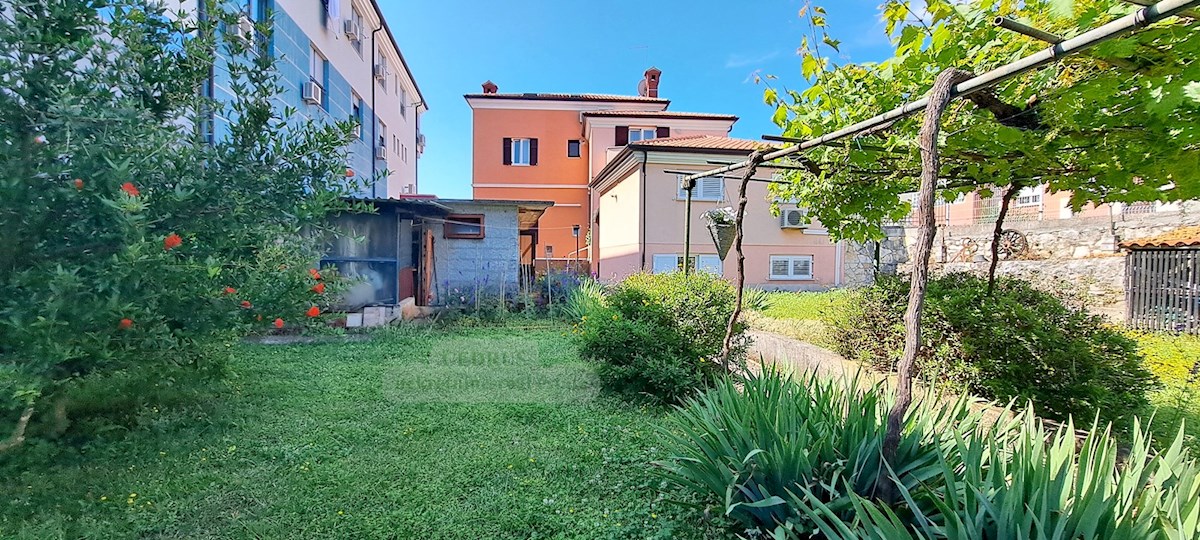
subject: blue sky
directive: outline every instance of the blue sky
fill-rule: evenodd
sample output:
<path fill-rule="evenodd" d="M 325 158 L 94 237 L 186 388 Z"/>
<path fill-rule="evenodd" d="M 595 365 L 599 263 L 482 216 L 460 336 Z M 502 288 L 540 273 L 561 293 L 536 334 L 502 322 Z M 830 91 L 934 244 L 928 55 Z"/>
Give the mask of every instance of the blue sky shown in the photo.
<path fill-rule="evenodd" d="M 797 16 L 801 0 L 772 2 L 664 1 L 635 1 L 585 2 L 574 0 L 510 2 L 447 0 L 407 2 L 380 0 L 381 8 L 430 107 L 421 124 L 429 144 L 419 162 L 420 191 L 450 198 L 468 198 L 471 194 L 471 116 L 462 94 L 479 92 L 484 80 L 493 80 L 503 92 L 584 92 L 634 94 L 645 69 L 652 65 L 663 71 L 659 95 L 671 100 L 670 110 L 735 114 L 740 117 L 731 135 L 754 140 L 767 133 L 779 133 L 761 99 L 763 87 L 754 83 L 754 73 L 777 75 L 777 87 L 803 87 L 795 51 L 808 27 Z M 843 60 L 867 61 L 880 59 L 889 51 L 878 16 L 876 0 L 833 0 L 823 3 L 828 10 L 831 33 L 842 41 Z"/>

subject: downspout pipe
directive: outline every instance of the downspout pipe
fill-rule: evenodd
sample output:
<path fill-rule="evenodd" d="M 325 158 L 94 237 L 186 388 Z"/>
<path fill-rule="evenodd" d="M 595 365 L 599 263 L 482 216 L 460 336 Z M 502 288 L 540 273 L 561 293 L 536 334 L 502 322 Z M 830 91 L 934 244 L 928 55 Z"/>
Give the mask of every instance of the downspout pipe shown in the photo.
<path fill-rule="evenodd" d="M 374 71 L 377 60 L 377 35 L 383 28 L 382 23 L 372 31 L 371 38 L 371 56 L 370 69 L 371 91 L 370 104 L 372 115 L 372 127 L 371 129 L 372 137 L 369 143 L 371 150 L 372 159 L 371 163 L 372 171 L 372 183 L 371 190 L 372 198 L 377 198 L 378 169 L 377 164 L 380 157 L 378 154 L 378 136 L 379 116 L 376 109 L 376 88 L 377 84 Z"/>
<path fill-rule="evenodd" d="M 646 252 L 647 248 L 646 241 L 646 189 L 647 181 L 646 174 L 647 170 L 648 152 L 644 150 L 642 152 L 642 160 L 640 168 L 640 199 L 639 203 L 640 209 L 639 221 L 640 229 L 639 233 L 640 254 L 640 267 L 643 272 L 646 268 Z"/>

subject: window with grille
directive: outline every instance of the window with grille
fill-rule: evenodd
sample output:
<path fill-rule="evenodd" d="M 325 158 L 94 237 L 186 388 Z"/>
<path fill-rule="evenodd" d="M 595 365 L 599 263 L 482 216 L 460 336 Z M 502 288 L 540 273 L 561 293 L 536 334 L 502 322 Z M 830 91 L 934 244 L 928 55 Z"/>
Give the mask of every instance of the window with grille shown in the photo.
<path fill-rule="evenodd" d="M 1042 201 L 1043 191 L 1042 186 L 1023 187 L 1018 193 L 1014 201 L 1014 206 L 1019 207 L 1035 206 L 1040 205 Z"/>
<path fill-rule="evenodd" d="M 802 255 L 798 256 L 770 256 L 770 279 L 789 280 L 809 280 L 813 279 L 813 257 L 809 255 Z"/>

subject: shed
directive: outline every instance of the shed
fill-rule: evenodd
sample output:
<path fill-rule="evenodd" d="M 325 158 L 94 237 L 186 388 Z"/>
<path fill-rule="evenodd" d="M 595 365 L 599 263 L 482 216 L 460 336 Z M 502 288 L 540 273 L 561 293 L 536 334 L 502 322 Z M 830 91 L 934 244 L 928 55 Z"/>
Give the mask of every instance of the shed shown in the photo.
<path fill-rule="evenodd" d="M 1126 285 L 1127 321 L 1130 326 L 1138 329 L 1200 333 L 1200 226 L 1190 226 L 1176 229 L 1156 236 L 1123 242 L 1119 245 L 1128 252 L 1126 258 Z"/>
<path fill-rule="evenodd" d="M 332 225 L 342 233 L 327 244 L 322 266 L 335 266 L 339 272 L 359 282 L 343 297 L 344 309 L 354 312 L 365 306 L 396 306 L 411 297 L 418 306 L 446 305 L 469 295 L 474 300 L 476 293 L 514 295 L 520 290 L 522 269 L 532 264 L 532 252 L 522 253 L 522 238 L 530 237 L 536 245 L 538 220 L 552 202 L 535 201 L 449 200 L 424 194 L 393 199 L 356 199 L 375 207 L 375 214 L 345 213 L 332 217 Z"/>

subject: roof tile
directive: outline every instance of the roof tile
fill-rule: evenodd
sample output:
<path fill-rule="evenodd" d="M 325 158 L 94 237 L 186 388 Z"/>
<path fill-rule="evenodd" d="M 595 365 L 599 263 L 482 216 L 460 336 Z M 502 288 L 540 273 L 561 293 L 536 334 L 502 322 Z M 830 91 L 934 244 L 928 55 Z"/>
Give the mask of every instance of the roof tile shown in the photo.
<path fill-rule="evenodd" d="M 760 141 L 705 135 L 692 135 L 648 140 L 629 144 L 633 147 L 640 147 L 705 150 L 736 150 L 749 152 L 764 148 L 776 148 L 776 146 Z"/>
<path fill-rule="evenodd" d="M 1153 236 L 1139 239 L 1122 242 L 1120 246 L 1124 248 L 1134 249 L 1143 248 L 1200 247 L 1200 226 L 1187 226 L 1178 228 L 1168 232 Z"/>
<path fill-rule="evenodd" d="M 582 114 L 586 116 L 625 117 L 648 117 L 681 118 L 715 119 L 726 120 L 738 120 L 737 116 L 728 114 L 710 113 L 681 112 L 675 111 L 645 111 L 623 110 L 599 110 L 597 111 L 587 111 Z"/>

